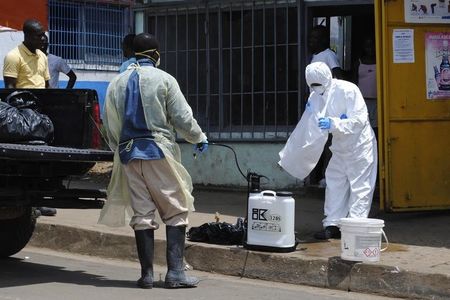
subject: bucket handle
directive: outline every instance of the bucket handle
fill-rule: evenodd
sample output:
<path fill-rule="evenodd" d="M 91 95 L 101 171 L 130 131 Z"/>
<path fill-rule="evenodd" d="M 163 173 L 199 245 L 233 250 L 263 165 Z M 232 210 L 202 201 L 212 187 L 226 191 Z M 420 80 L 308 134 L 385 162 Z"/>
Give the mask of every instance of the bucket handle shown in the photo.
<path fill-rule="evenodd" d="M 276 197 L 276 192 L 269 190 L 264 190 L 263 192 L 262 190 L 262 195 L 265 196 L 269 196 Z"/>
<path fill-rule="evenodd" d="M 386 246 L 379 251 L 382 252 L 383 252 L 388 249 L 389 243 L 388 239 L 383 229 L 381 229 L 382 234 L 386 242 Z"/>

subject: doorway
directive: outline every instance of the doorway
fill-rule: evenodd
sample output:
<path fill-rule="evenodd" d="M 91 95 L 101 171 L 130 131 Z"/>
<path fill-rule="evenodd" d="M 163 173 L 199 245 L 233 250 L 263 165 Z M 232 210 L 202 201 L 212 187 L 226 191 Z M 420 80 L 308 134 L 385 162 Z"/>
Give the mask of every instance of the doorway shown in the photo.
<path fill-rule="evenodd" d="M 374 6 L 373 1 L 357 1 L 361 4 L 355 4 L 356 1 L 326 1 L 326 3 L 321 3 L 317 1 L 311 2 L 305 2 L 304 35 L 306 37 L 304 45 L 305 60 L 305 66 L 311 61 L 312 55 L 307 46 L 308 34 L 314 26 L 321 25 L 327 27 L 330 37 L 330 47 L 336 54 L 341 65 L 343 72 L 342 79 L 357 83 L 358 73 L 358 61 L 361 56 L 363 40 L 368 36 L 375 38 L 375 29 Z M 325 149 L 319 162 L 308 178 L 306 184 L 313 186 L 324 186 L 324 172 L 328 160 L 326 152 L 330 150 Z M 302 89 L 305 93 L 304 101 L 307 101 L 309 90 L 303 77 L 303 85 Z"/>

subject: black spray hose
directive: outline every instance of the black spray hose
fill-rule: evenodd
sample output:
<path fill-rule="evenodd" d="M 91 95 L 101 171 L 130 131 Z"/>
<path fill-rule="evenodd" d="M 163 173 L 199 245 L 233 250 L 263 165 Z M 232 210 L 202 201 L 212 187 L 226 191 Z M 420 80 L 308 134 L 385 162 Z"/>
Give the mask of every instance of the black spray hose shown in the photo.
<path fill-rule="evenodd" d="M 247 180 L 247 176 L 245 176 L 240 167 L 237 159 L 237 155 L 235 151 L 232 147 L 225 144 L 216 143 L 212 142 L 209 142 L 208 145 L 211 146 L 211 145 L 216 146 L 224 147 L 229 149 L 233 152 L 235 160 L 235 161 L 237 168 L 242 176 Z M 193 155 L 195 159 L 197 154 L 194 151 Z"/>
<path fill-rule="evenodd" d="M 224 147 L 230 149 L 233 153 L 235 160 L 236 166 L 242 176 L 248 183 L 248 191 L 250 191 L 250 184 L 255 183 L 255 179 L 258 183 L 258 189 L 259 187 L 259 178 L 266 178 L 268 181 L 268 177 L 251 172 L 248 171 L 246 176 L 240 167 L 235 150 L 230 146 L 225 144 L 217 143 L 213 142 L 209 142 L 208 145 L 211 146 L 211 145 L 216 146 Z M 193 153 L 194 158 L 196 158 L 197 153 Z"/>
<path fill-rule="evenodd" d="M 211 145 L 223 147 L 230 149 L 233 153 L 236 165 L 237 168 L 242 176 L 247 180 L 248 180 L 247 176 L 245 175 L 241 169 L 238 161 L 236 152 L 235 151 L 232 147 L 225 144 L 222 144 L 213 142 L 208 144 Z"/>

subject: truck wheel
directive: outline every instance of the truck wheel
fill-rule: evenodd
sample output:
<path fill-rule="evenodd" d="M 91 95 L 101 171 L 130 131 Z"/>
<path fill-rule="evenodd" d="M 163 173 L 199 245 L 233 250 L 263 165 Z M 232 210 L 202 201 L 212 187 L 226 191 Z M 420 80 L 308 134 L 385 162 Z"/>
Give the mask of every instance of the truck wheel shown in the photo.
<path fill-rule="evenodd" d="M 22 215 L 16 218 L 12 219 L 0 220 L 0 258 L 8 257 L 18 252 L 26 246 L 32 235 L 35 228 L 36 222 L 36 217 L 34 213 L 34 208 L 26 207 Z"/>

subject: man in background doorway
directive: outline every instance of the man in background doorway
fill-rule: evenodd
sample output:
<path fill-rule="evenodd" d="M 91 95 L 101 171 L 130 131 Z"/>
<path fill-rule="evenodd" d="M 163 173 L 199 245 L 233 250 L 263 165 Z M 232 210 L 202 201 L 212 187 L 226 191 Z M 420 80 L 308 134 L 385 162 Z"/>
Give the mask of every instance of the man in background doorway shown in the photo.
<path fill-rule="evenodd" d="M 333 78 L 343 79 L 343 71 L 340 63 L 335 52 L 330 49 L 330 42 L 329 31 L 326 26 L 320 25 L 316 25 L 311 31 L 308 38 L 308 45 L 312 55 L 311 63 L 318 62 L 323 62 L 329 67 L 332 72 Z"/>
<path fill-rule="evenodd" d="M 365 100 L 368 111 L 370 123 L 374 131 L 376 138 L 378 138 L 377 111 L 377 97 L 376 64 L 375 42 L 374 38 L 370 36 L 367 36 L 363 39 L 360 57 L 356 64 L 357 64 L 356 73 L 357 71 L 356 82 Z"/>
<path fill-rule="evenodd" d="M 58 56 L 48 53 L 48 46 L 49 44 L 47 35 L 45 36 L 42 48 L 42 51 L 47 55 L 48 61 L 49 74 L 50 74 L 49 88 L 59 88 L 59 73 L 63 73 L 69 77 L 69 80 L 67 84 L 66 88 L 69 89 L 73 88 L 77 79 L 77 76 L 64 59 Z"/>
<path fill-rule="evenodd" d="M 119 73 L 121 73 L 127 70 L 128 66 L 132 64 L 132 63 L 136 63 L 135 53 L 133 49 L 133 42 L 136 35 L 134 34 L 129 34 L 124 37 L 124 38 L 122 42 L 122 46 L 123 56 L 128 59 L 127 60 L 123 62 L 121 66 L 120 65 Z"/>

